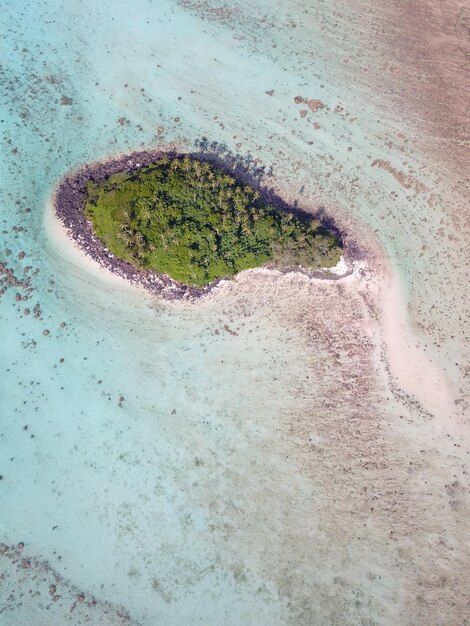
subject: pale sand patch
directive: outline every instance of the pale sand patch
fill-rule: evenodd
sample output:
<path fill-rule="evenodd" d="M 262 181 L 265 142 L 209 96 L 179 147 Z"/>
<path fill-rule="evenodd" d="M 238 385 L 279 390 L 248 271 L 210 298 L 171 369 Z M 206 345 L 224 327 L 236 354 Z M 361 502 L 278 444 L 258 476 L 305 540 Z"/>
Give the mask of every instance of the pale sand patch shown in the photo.
<path fill-rule="evenodd" d="M 454 397 L 449 380 L 440 366 L 425 352 L 424 347 L 419 344 L 411 329 L 407 313 L 407 303 L 403 295 L 398 277 L 393 276 L 388 283 L 383 282 L 380 291 L 380 301 L 382 312 L 382 323 L 381 328 L 387 349 L 387 356 L 392 374 L 401 388 L 413 396 L 431 413 L 439 417 L 449 418 L 455 415 Z"/>
<path fill-rule="evenodd" d="M 413 332 L 407 311 L 407 301 L 398 276 L 390 270 L 387 276 L 366 269 L 362 282 L 358 283 L 358 287 L 369 301 L 374 302 L 379 313 L 378 324 L 379 340 L 383 348 L 382 358 L 388 371 L 392 389 L 398 387 L 410 396 L 417 400 L 426 411 L 438 418 L 444 428 L 462 435 L 462 429 L 459 423 L 455 402 L 456 396 L 449 379 L 440 365 L 426 350 L 422 340 Z"/>

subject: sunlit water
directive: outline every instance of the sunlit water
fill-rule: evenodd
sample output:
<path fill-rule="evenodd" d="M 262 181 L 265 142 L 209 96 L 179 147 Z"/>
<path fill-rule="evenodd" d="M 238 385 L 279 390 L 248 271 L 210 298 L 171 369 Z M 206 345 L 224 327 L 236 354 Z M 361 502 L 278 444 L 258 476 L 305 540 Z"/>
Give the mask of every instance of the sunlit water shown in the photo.
<path fill-rule="evenodd" d="M 455 439 L 456 429 L 465 426 L 467 391 L 463 379 L 468 317 L 461 215 L 466 199 L 450 168 L 425 156 L 414 144 L 414 122 L 371 86 L 378 73 L 364 71 L 367 54 L 359 22 L 331 7 L 239 2 L 228 9 L 192 2 L 10 2 L 3 3 L 1 51 L 1 164 L 2 260 L 22 280 L 28 264 L 32 293 L 11 286 L 2 297 L 1 507 L 0 530 L 5 545 L 26 544 L 18 553 L 11 548 L 1 557 L 1 625 L 86 623 L 193 624 L 464 624 L 463 593 L 468 579 L 466 473 L 465 437 Z M 110 155 L 175 141 L 189 149 L 204 137 L 273 167 L 276 183 L 306 203 L 324 203 L 383 271 L 386 262 L 377 260 L 385 251 L 408 299 L 415 344 L 439 365 L 455 403 L 452 415 L 433 414 L 388 378 L 374 306 L 369 306 L 359 281 L 312 283 L 304 277 L 267 274 L 244 275 L 209 301 L 196 304 L 163 302 L 117 282 L 110 283 L 85 267 L 48 226 L 47 201 L 60 177 L 75 166 Z M 417 180 L 407 187 L 374 160 L 383 160 Z M 314 113 L 294 97 L 319 98 L 327 106 Z"/>

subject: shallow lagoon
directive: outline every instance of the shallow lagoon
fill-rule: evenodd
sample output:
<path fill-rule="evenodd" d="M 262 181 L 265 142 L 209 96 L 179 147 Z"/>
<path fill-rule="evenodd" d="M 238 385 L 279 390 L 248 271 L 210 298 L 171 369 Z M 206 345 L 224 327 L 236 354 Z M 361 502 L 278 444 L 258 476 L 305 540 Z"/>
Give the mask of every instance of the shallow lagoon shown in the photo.
<path fill-rule="evenodd" d="M 392 624 L 461 623 L 469 562 L 463 543 L 468 527 L 466 424 L 468 389 L 463 383 L 468 293 L 461 287 L 466 197 L 458 172 L 434 154 L 435 138 L 417 132 L 418 115 L 378 80 L 385 72 L 370 64 L 366 39 L 377 31 L 346 8 L 289 4 L 278 7 L 238 3 L 229 12 L 191 2 L 88 3 L 16 2 L 5 2 L 2 48 L 2 260 L 19 275 L 32 264 L 31 299 L 17 303 L 13 287 L 2 296 L 1 535 L 5 545 L 26 544 L 22 552 L 3 554 L 0 623 L 47 623 L 238 624 Z M 412 347 L 432 356 L 456 401 L 449 415 L 415 403 L 388 375 L 372 295 L 359 283 L 316 284 L 294 275 L 243 275 L 212 301 L 197 305 L 163 303 L 118 283 L 107 283 L 48 228 L 47 204 L 57 180 L 72 167 L 109 155 L 175 141 L 188 149 L 204 137 L 262 160 L 288 194 L 329 207 L 341 225 L 363 244 L 374 274 L 392 272 L 401 279 L 414 332 Z M 293 100 L 297 96 L 320 99 L 328 106 L 315 114 Z M 401 170 L 431 190 L 400 184 Z M 40 302 L 42 320 L 21 312 Z M 377 158 L 391 163 L 395 173 L 371 165 Z M 378 57 L 385 63 L 387 50 L 376 46 Z"/>

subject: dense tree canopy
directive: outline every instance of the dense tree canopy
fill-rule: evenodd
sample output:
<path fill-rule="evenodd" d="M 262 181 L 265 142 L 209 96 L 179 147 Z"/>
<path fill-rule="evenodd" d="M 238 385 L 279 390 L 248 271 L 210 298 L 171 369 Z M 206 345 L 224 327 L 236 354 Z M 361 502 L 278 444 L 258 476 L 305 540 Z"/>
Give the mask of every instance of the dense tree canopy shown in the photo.
<path fill-rule="evenodd" d="M 255 267 L 272 260 L 278 267 L 297 265 L 313 268 L 332 266 L 339 260 L 340 248 L 338 240 L 322 228 L 319 222 L 283 211 L 263 202 L 257 192 L 215 166 L 187 157 L 181 158 L 162 158 L 153 164 L 131 173 L 118 173 L 103 182 L 88 184 L 88 195 L 85 207 L 86 216 L 91 220 L 96 233 L 110 252 L 142 269 L 160 272 L 186 284 L 203 285 L 220 277 L 231 276 L 244 269 Z"/>

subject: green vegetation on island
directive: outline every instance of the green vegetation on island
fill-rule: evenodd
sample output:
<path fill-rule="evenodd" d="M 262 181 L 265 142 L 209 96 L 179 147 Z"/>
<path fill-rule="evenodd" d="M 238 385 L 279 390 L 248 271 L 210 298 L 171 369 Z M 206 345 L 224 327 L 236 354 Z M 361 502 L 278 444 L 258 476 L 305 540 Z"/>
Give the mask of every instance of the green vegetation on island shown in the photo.
<path fill-rule="evenodd" d="M 88 183 L 85 214 L 92 223 L 97 236 L 111 253 L 143 270 L 154 270 L 186 284 L 201 286 L 221 277 L 229 277 L 242 270 L 259 266 L 271 260 L 276 267 L 299 266 L 310 268 L 331 267 L 338 262 L 341 252 L 340 244 L 337 238 L 307 216 L 289 213 L 264 202 L 257 191 L 213 165 L 187 157 L 182 158 L 161 158 L 153 164 L 130 173 L 124 172 L 112 175 L 105 181 Z"/>

